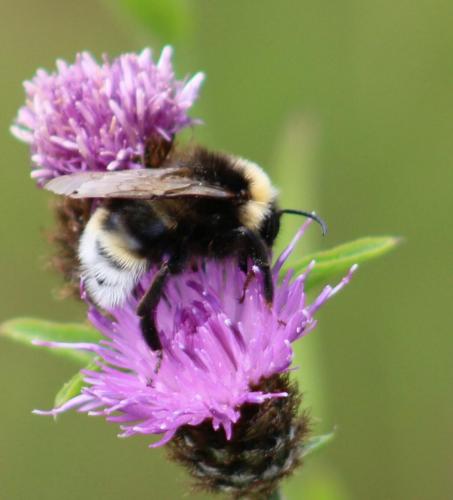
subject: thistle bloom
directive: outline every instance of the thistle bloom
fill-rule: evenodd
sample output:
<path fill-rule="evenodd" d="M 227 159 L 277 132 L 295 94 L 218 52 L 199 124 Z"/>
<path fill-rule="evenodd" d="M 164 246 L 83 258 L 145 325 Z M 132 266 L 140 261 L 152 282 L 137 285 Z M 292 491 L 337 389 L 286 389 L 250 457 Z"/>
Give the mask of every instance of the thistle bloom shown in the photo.
<path fill-rule="evenodd" d="M 182 425 L 196 426 L 208 419 L 214 429 L 223 428 L 228 440 L 232 437 L 233 427 L 240 417 L 240 407 L 247 403 L 260 404 L 270 398 L 286 398 L 287 392 L 265 392 L 255 389 L 262 380 L 289 370 L 293 355 L 292 343 L 312 330 L 316 324 L 314 316 L 318 309 L 347 283 L 354 269 L 335 287 L 326 286 L 312 304 L 307 304 L 303 282 L 315 263 L 310 264 L 304 274 L 292 280 L 292 271 L 287 272 L 279 285 L 278 280 L 280 270 L 309 222 L 306 222 L 293 241 L 273 266 L 275 297 L 272 309 L 267 306 L 263 297 L 259 270 L 255 268 L 256 278 L 250 282 L 243 301 L 238 301 L 244 285 L 244 274 L 233 261 L 207 262 L 204 270 L 194 271 L 188 270 L 170 280 L 166 289 L 167 300 L 161 301 L 157 313 L 157 320 L 164 351 L 162 364 L 159 371 L 155 373 L 157 358 L 143 340 L 135 310 L 139 299 L 131 299 L 125 307 L 110 311 L 112 319 L 107 318 L 94 308 L 89 311 L 89 320 L 109 339 L 99 344 L 43 344 L 52 346 L 88 350 L 99 356 L 99 371 L 85 371 L 86 387 L 80 395 L 48 413 L 55 415 L 72 408 L 94 415 L 104 415 L 109 421 L 121 424 L 122 436 L 137 434 L 163 434 L 162 438 L 155 446 L 168 442 Z M 152 276 L 148 276 L 142 284 L 145 290 Z"/>
<path fill-rule="evenodd" d="M 105 56 L 101 65 L 88 53 L 77 54 L 75 63 L 70 65 L 63 61 L 57 61 L 57 71 L 50 74 L 40 69 L 33 79 L 24 83 L 27 99 L 26 105 L 19 110 L 15 123 L 11 129 L 14 136 L 31 145 L 33 168 L 32 175 L 39 185 L 56 176 L 87 170 L 110 170 L 142 167 L 145 162 L 149 147 L 157 137 L 169 142 L 177 132 L 195 122 L 186 114 L 195 100 L 204 77 L 203 73 L 198 73 L 187 81 L 175 80 L 171 61 L 172 49 L 165 46 L 157 63 L 153 62 L 150 49 L 146 49 L 139 54 L 125 54 L 111 61 Z"/>
<path fill-rule="evenodd" d="M 200 262 L 198 271 L 188 269 L 169 280 L 164 299 L 159 302 L 156 318 L 163 350 L 163 362 L 149 348 L 143 338 L 136 310 L 157 269 L 151 269 L 127 304 L 103 314 L 92 305 L 89 311 L 89 320 L 106 338 L 99 343 L 73 343 L 35 342 L 48 347 L 87 350 L 96 355 L 95 368 L 83 370 L 84 386 L 80 394 L 51 411 L 35 413 L 56 415 L 71 409 L 100 416 L 120 425 L 122 437 L 140 434 L 161 436 L 151 447 L 168 443 L 173 457 L 187 466 L 205 489 L 227 491 L 235 495 L 272 493 L 279 480 L 300 464 L 301 442 L 309 429 L 307 415 L 297 413 L 301 397 L 287 375 L 293 356 L 292 343 L 316 327 L 315 314 L 320 307 L 348 283 L 354 269 L 335 287 L 326 286 L 310 305 L 305 301 L 304 282 L 315 263 L 310 264 L 304 274 L 295 278 L 290 270 L 280 279 L 281 269 L 308 225 L 308 220 L 273 266 L 274 300 L 271 308 L 264 299 L 262 277 L 258 268 L 254 267 L 255 279 L 249 280 L 234 260 Z M 73 65 L 58 60 L 56 73 L 49 74 L 41 69 L 25 87 L 28 102 L 19 111 L 12 133 L 31 146 L 33 167 L 32 176 L 40 187 L 53 177 L 87 170 L 99 171 L 159 166 L 170 150 L 174 135 L 194 121 L 186 114 L 195 100 L 204 76 L 200 72 L 188 81 L 175 81 L 171 61 L 172 49 L 165 47 L 157 64 L 153 62 L 149 48 L 138 55 L 127 54 L 110 61 L 106 58 L 99 64 L 87 53 L 78 54 Z M 96 201 L 63 199 L 55 206 L 59 225 L 52 238 L 59 248 L 54 263 L 77 293 L 79 281 L 77 252 L 80 236 Z"/>

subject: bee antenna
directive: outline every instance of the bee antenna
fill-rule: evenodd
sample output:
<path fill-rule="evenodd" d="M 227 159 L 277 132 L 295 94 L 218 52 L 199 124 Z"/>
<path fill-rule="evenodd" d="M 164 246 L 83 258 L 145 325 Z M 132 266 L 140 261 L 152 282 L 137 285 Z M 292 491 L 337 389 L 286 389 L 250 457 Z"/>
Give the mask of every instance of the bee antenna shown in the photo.
<path fill-rule="evenodd" d="M 280 210 L 280 214 L 291 214 L 304 216 L 311 219 L 315 221 L 321 226 L 323 235 L 326 235 L 327 231 L 327 226 L 323 219 L 318 216 L 317 216 L 315 212 L 309 212 L 300 210 L 288 209 L 282 209 L 284 210 Z"/>

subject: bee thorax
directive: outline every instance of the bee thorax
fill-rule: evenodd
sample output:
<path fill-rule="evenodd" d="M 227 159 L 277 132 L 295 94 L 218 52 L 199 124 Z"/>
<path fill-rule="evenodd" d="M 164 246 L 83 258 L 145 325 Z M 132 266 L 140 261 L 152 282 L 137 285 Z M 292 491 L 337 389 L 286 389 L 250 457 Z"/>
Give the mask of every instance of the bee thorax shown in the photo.
<path fill-rule="evenodd" d="M 271 206 L 277 195 L 277 191 L 272 185 L 269 178 L 262 168 L 252 162 L 242 158 L 237 158 L 234 168 L 242 172 L 249 184 L 248 188 L 250 199 L 241 208 L 240 216 L 242 224 L 253 230 L 259 230 L 262 223 L 269 214 L 271 210 Z"/>

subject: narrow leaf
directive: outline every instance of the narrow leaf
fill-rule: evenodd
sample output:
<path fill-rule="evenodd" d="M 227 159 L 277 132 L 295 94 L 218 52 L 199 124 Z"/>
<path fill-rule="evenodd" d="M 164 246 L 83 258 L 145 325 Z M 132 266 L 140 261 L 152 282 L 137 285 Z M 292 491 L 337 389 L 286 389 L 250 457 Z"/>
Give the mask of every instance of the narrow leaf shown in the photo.
<path fill-rule="evenodd" d="M 54 403 L 54 407 L 57 408 L 61 406 L 68 401 L 76 396 L 81 393 L 82 389 L 85 385 L 84 380 L 84 375 L 79 371 L 68 381 L 64 384 L 58 392 L 55 397 Z M 100 366 L 96 362 L 97 358 L 89 363 L 85 368 L 86 370 L 95 371 L 100 371 Z"/>
<path fill-rule="evenodd" d="M 291 266 L 294 270 L 296 274 L 303 272 L 311 261 L 315 260 L 316 264 L 307 279 L 305 290 L 308 290 L 321 283 L 325 283 L 341 274 L 346 273 L 353 264 L 359 264 L 381 256 L 385 254 L 396 247 L 400 241 L 399 238 L 388 236 L 382 237 L 367 237 L 356 240 L 340 245 L 328 250 L 314 253 L 304 257 Z"/>
<path fill-rule="evenodd" d="M 335 432 L 333 432 L 326 434 L 313 437 L 307 440 L 305 444 L 302 448 L 302 457 L 305 457 L 322 448 L 330 442 L 334 438 Z"/>
<path fill-rule="evenodd" d="M 34 347 L 32 341 L 36 340 L 40 341 L 61 342 L 80 342 L 97 343 L 102 337 L 98 331 L 88 325 L 75 323 L 56 323 L 39 319 L 27 318 L 18 318 L 7 321 L 0 325 L 0 332 L 3 336 L 21 343 Z M 57 355 L 66 357 L 81 364 L 85 364 L 93 359 L 93 354 L 83 351 L 79 351 L 71 349 L 49 349 L 49 351 Z"/>

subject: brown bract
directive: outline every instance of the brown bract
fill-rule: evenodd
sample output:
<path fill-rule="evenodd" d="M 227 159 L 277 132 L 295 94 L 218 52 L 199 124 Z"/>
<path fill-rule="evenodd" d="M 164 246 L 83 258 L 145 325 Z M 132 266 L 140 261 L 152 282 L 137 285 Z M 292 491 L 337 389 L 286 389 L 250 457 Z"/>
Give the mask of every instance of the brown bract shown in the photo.
<path fill-rule="evenodd" d="M 302 444 L 309 432 L 309 418 L 306 412 L 297 414 L 302 397 L 295 382 L 290 382 L 288 374 L 274 376 L 261 382 L 255 389 L 265 392 L 287 392 L 288 396 L 284 398 L 272 398 L 259 405 L 247 404 L 242 407 L 240 420 L 234 425 L 232 439 L 228 441 L 223 430 L 213 430 L 211 423 L 206 421 L 197 426 L 183 426 L 168 445 L 170 457 L 187 468 L 194 479 L 195 488 L 214 493 L 226 493 L 235 498 L 266 499 L 277 487 L 281 479 L 291 474 L 296 467 L 302 463 L 301 454 Z"/>
<path fill-rule="evenodd" d="M 80 299 L 80 277 L 78 269 L 79 265 L 77 253 L 80 237 L 85 226 L 90 217 L 92 210 L 93 200 L 83 199 L 73 199 L 65 197 L 59 197 L 52 200 L 52 206 L 56 220 L 55 227 L 48 231 L 49 240 L 53 247 L 53 254 L 51 260 L 51 265 L 63 278 L 65 282 L 60 294 L 64 297 L 70 296 Z"/>

